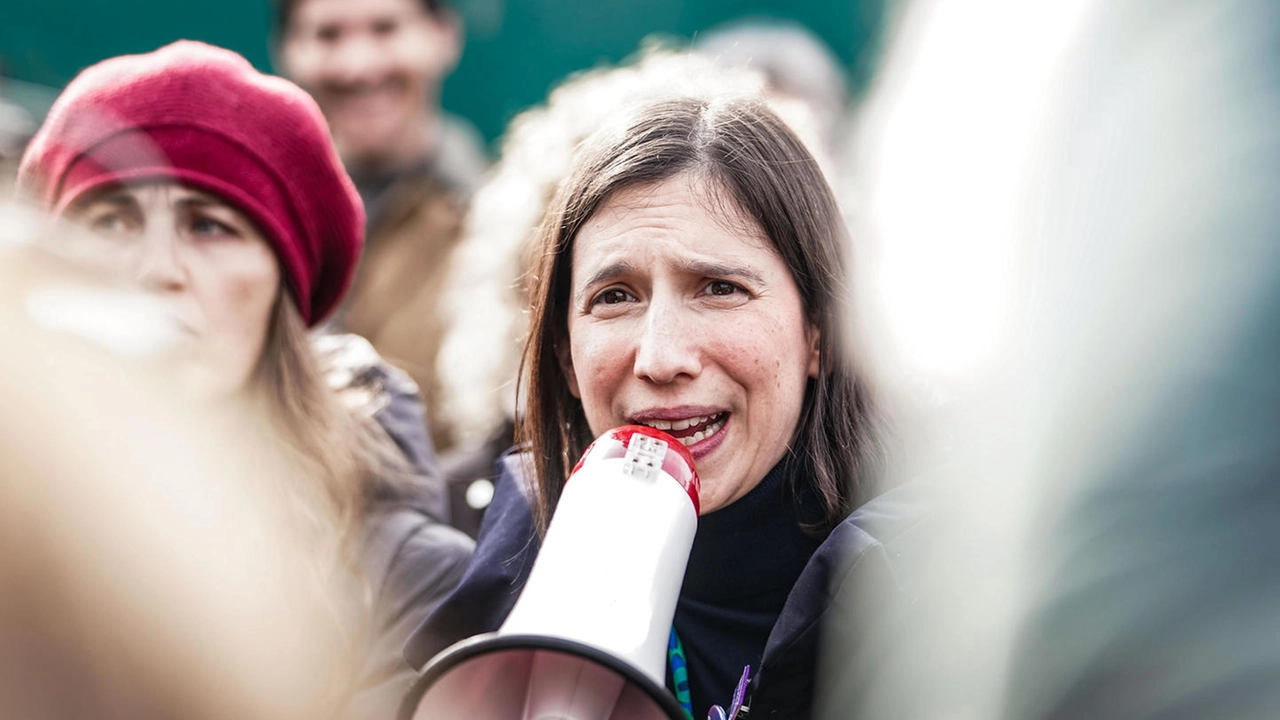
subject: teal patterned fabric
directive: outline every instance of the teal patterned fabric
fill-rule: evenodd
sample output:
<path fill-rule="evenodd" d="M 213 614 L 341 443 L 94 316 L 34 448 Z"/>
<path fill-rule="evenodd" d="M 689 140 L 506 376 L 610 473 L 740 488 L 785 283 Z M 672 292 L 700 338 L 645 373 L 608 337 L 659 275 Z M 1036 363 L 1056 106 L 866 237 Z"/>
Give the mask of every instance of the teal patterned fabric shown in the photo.
<path fill-rule="evenodd" d="M 673 626 L 670 635 L 668 652 L 671 675 L 676 697 L 686 716 L 687 720 L 693 720 L 692 705 L 688 675 L 684 650 Z"/>

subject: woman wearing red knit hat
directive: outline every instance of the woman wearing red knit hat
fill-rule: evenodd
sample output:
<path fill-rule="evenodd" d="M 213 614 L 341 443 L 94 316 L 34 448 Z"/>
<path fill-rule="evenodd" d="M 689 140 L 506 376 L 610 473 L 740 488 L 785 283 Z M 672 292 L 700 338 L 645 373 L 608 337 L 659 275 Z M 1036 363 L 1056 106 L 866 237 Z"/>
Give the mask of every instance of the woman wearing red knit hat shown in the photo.
<path fill-rule="evenodd" d="M 439 522 L 440 497 L 427 497 L 409 466 L 427 467 L 431 448 L 420 425 L 422 410 L 406 377 L 378 362 L 366 345 L 316 340 L 327 352 L 320 358 L 307 333 L 334 309 L 349 284 L 363 244 L 363 205 L 335 152 L 319 109 L 305 92 L 285 80 L 261 74 L 236 53 L 185 40 L 146 54 L 113 58 L 85 70 L 64 90 L 22 160 L 17 187 L 46 210 L 91 230 L 75 241 L 77 254 L 122 272 L 162 303 L 180 330 L 182 375 L 201 396 L 247 396 L 268 408 L 300 462 L 307 464 L 342 527 L 345 547 L 363 571 L 372 616 L 357 715 L 391 714 L 409 670 L 400 655 L 404 638 L 457 582 L 469 559 L 471 540 Z M 321 364 L 340 361 L 344 383 L 360 385 L 349 403 L 326 386 Z"/>

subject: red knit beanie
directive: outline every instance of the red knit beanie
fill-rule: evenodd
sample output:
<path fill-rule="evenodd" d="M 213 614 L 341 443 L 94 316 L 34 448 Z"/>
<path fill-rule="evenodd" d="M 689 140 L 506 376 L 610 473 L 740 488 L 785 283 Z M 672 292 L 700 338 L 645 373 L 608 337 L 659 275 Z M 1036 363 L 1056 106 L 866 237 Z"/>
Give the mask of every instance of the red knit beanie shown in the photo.
<path fill-rule="evenodd" d="M 179 41 L 148 54 L 116 57 L 87 68 L 66 87 L 24 155 L 19 169 L 18 188 L 34 197 L 45 209 L 59 214 L 84 194 L 106 185 L 167 178 L 215 194 L 248 215 L 262 230 L 275 251 L 288 287 L 303 318 L 313 326 L 333 310 L 349 286 L 363 243 L 364 208 L 336 153 L 320 110 L 306 92 L 284 79 L 259 73 L 239 54 L 197 42 Z"/>

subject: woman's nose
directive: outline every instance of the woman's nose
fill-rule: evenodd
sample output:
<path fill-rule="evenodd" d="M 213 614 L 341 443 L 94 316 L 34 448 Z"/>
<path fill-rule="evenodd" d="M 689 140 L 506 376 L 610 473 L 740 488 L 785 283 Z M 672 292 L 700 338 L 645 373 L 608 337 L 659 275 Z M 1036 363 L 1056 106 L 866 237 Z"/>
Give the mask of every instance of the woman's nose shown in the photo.
<path fill-rule="evenodd" d="M 687 310 L 654 303 L 645 317 L 643 328 L 638 339 L 633 371 L 636 376 L 657 384 L 668 384 L 683 377 L 690 378 L 696 377 L 701 371 L 700 333 Z"/>
<path fill-rule="evenodd" d="M 150 290 L 173 291 L 182 289 L 186 283 L 186 271 L 181 259 L 178 239 L 171 234 L 161 231 L 150 231 L 145 233 L 138 246 L 135 257 L 135 276 L 143 287 Z"/>

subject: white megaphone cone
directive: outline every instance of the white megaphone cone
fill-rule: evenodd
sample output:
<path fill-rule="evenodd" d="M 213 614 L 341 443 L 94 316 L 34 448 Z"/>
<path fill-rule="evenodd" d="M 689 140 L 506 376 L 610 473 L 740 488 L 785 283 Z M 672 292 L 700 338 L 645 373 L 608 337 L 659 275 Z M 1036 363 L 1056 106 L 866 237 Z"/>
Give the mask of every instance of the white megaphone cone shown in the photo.
<path fill-rule="evenodd" d="M 403 720 L 684 720 L 683 710 L 664 686 L 669 631 L 697 525 L 699 483 L 690 454 L 679 441 L 660 431 L 645 426 L 627 426 L 607 432 L 588 448 L 565 486 L 522 594 L 499 631 L 461 641 L 434 657 L 406 696 L 400 715 Z"/>

